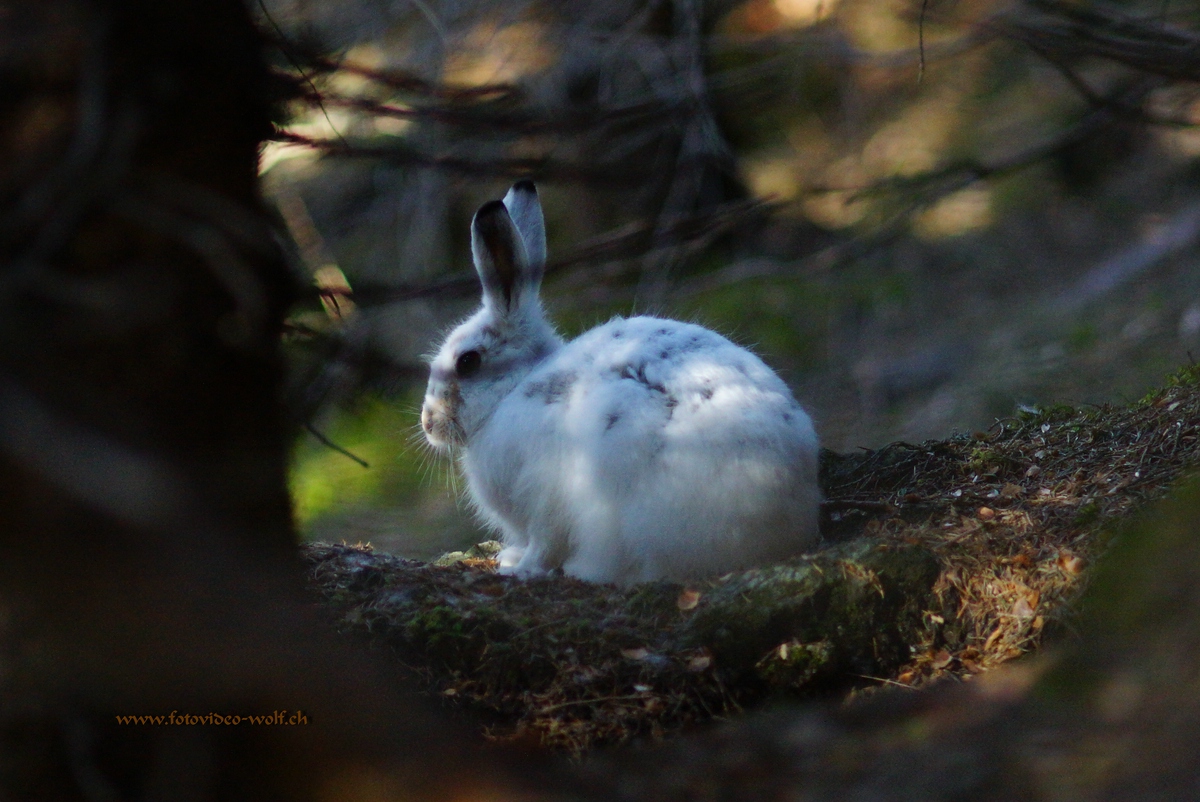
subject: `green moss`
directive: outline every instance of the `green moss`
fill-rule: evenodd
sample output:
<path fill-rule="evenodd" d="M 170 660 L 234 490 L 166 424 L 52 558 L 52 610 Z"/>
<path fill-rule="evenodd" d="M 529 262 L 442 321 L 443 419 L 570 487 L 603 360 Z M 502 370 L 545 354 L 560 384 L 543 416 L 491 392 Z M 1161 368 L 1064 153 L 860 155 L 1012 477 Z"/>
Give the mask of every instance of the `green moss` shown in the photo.
<path fill-rule="evenodd" d="M 1179 369 L 1166 377 L 1166 387 L 1195 387 L 1200 385 L 1200 363 L 1194 363 Z"/>
<path fill-rule="evenodd" d="M 817 657 L 821 669 L 866 672 L 897 665 L 908 657 L 908 644 L 917 641 L 917 632 L 923 625 L 923 610 L 932 605 L 932 588 L 940 570 L 933 554 L 920 547 L 883 548 L 864 539 L 791 564 L 753 571 L 734 577 L 711 590 L 685 631 L 690 642 L 710 647 L 723 665 L 736 669 L 765 668 L 772 677 L 791 676 L 795 681 L 805 670 L 817 671 Z M 772 660 L 769 653 L 785 643 L 811 644 L 826 640 L 836 645 L 796 659 L 800 662 L 790 668 L 791 660 Z"/>
<path fill-rule="evenodd" d="M 810 643 L 791 641 L 783 643 L 768 653 L 755 667 L 758 675 L 775 688 L 798 688 L 831 673 L 836 666 L 836 651 L 833 644 L 827 639 Z"/>
<path fill-rule="evenodd" d="M 997 463 L 1002 458 L 995 450 L 990 448 L 981 446 L 973 449 L 967 460 L 966 466 L 968 470 L 980 473 L 990 473 L 994 471 Z"/>
<path fill-rule="evenodd" d="M 1090 502 L 1081 506 L 1076 513 L 1074 519 L 1073 524 L 1077 527 L 1083 528 L 1089 526 L 1099 520 L 1102 512 L 1100 505 L 1094 502 Z"/>
<path fill-rule="evenodd" d="M 503 643 L 516 634 L 518 630 L 502 617 L 480 607 L 461 609 L 444 605 L 439 605 L 425 610 L 415 609 L 403 627 L 401 636 L 406 646 L 422 653 L 430 659 L 457 670 L 469 668 L 479 661 L 485 649 L 494 643 Z"/>
<path fill-rule="evenodd" d="M 1074 418 L 1080 412 L 1074 407 L 1066 404 L 1056 403 L 1057 404 L 1040 405 L 1034 409 L 1022 409 L 1018 411 L 1016 416 L 1019 421 L 1025 423 L 1060 423 Z"/>
<path fill-rule="evenodd" d="M 644 617 L 658 617 L 678 615 L 677 601 L 683 586 L 676 583 L 666 582 L 653 582 L 637 586 L 627 603 L 628 610 L 632 614 Z"/>

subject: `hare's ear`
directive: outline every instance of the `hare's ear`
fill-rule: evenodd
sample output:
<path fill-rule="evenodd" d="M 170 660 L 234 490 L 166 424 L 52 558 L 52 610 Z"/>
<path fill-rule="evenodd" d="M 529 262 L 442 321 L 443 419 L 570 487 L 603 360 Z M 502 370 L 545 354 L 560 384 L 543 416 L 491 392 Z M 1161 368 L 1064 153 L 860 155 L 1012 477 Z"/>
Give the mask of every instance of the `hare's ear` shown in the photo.
<path fill-rule="evenodd" d="M 482 205 L 472 220 L 472 249 L 475 266 L 482 283 L 484 304 L 502 318 L 511 316 L 523 308 L 536 303 L 541 270 L 534 276 L 530 269 L 530 263 L 522 237 L 503 202 L 493 201 Z"/>
<path fill-rule="evenodd" d="M 536 272 L 539 282 L 546 258 L 546 238 L 543 214 L 536 187 L 532 181 L 524 180 L 515 184 L 504 197 L 503 202 L 520 234 L 527 253 L 531 269 Z"/>

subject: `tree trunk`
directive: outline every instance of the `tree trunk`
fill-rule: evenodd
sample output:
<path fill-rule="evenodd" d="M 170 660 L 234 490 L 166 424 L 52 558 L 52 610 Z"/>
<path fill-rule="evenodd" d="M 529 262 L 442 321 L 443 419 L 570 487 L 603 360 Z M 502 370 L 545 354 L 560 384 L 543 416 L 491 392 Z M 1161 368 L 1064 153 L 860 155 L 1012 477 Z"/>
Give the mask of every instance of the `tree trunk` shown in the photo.
<path fill-rule="evenodd" d="M 0 73 L 6 89 L 0 111 L 0 194 L 3 198 L 0 348 L 0 614 L 0 787 L 8 798 L 350 799 L 383 795 L 442 798 L 514 783 L 477 755 L 443 771 L 468 740 L 400 692 L 368 656 L 338 645 L 301 595 L 284 469 L 290 434 L 283 423 L 278 335 L 290 283 L 258 199 L 257 148 L 269 129 L 269 84 L 256 33 L 240 0 L 42 0 L 0 1 Z M 305 716 L 296 726 L 120 723 L 120 716 L 274 716 Z"/>

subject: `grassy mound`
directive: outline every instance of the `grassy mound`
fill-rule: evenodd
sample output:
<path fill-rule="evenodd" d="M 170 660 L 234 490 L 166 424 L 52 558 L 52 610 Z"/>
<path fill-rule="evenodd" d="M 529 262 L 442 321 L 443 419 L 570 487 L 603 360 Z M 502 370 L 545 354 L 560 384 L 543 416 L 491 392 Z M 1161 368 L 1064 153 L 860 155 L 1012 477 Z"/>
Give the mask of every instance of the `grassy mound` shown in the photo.
<path fill-rule="evenodd" d="M 901 443 L 853 455 L 826 454 L 822 473 L 826 494 L 826 549 L 782 565 L 691 584 L 653 583 L 626 590 L 560 577 L 521 581 L 497 575 L 487 547 L 432 565 L 375 553 L 365 546 L 314 544 L 304 548 L 313 588 L 328 603 L 339 627 L 392 649 L 400 669 L 471 717 L 493 739 L 523 738 L 578 754 L 594 746 L 661 734 L 689 724 L 722 717 L 781 694 L 858 694 L 885 686 L 918 689 L 939 678 L 963 680 L 1033 650 L 1048 633 L 1065 629 L 1109 525 L 1164 494 L 1195 461 L 1200 425 L 1200 370 L 1185 370 L 1163 389 L 1128 407 L 1049 408 L 998 421 L 989 432 L 914 445 Z"/>

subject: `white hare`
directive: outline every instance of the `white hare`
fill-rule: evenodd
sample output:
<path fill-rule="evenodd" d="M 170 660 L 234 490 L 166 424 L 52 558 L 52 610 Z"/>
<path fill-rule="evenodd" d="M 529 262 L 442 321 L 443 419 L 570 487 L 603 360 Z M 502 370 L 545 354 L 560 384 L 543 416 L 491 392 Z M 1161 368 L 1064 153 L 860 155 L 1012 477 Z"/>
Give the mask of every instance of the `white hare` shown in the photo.
<path fill-rule="evenodd" d="M 565 344 L 545 318 L 539 298 L 546 248 L 542 212 L 534 184 L 523 180 L 503 198 L 480 207 L 472 222 L 472 252 L 483 289 L 483 307 L 450 334 L 433 360 L 420 420 L 429 443 L 458 454 L 471 496 L 486 521 L 502 533 L 501 572 L 532 576 L 557 569 L 587 580 L 625 584 L 661 578 L 693 578 L 780 560 L 814 546 L 818 540 L 818 441 L 811 422 L 782 380 L 754 355 L 701 326 L 653 317 L 616 318 Z"/>

